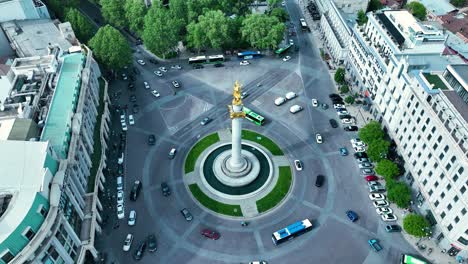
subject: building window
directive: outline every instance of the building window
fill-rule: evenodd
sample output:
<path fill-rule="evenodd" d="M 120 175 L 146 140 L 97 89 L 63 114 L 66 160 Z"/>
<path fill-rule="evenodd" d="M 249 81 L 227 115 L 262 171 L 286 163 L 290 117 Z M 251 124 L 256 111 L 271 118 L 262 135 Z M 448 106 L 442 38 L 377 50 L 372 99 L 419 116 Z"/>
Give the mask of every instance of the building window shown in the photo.
<path fill-rule="evenodd" d="M 434 185 L 436 188 L 439 186 L 439 182 L 437 180 Z"/>
<path fill-rule="evenodd" d="M 32 240 L 35 235 L 35 232 L 29 227 L 23 232 L 23 236 L 27 238 L 30 242 Z"/>
<path fill-rule="evenodd" d="M 431 141 L 432 135 L 432 134 L 429 134 L 427 137 L 428 142 L 430 139 Z M 425 128 L 425 126 L 422 127 Z M 424 133 L 424 130 L 423 131 Z"/>
<path fill-rule="evenodd" d="M 424 114 L 424 110 L 425 109 L 421 110 L 420 115 L 422 116 Z"/>
<path fill-rule="evenodd" d="M 424 167 L 426 167 L 427 163 L 425 160 L 422 165 Z"/>
<path fill-rule="evenodd" d="M 40 205 L 38 210 L 37 212 L 45 218 L 47 215 L 47 209 L 42 205 Z"/>
<path fill-rule="evenodd" d="M 428 155 L 428 159 L 431 159 L 432 157 L 432 153 L 429 153 Z"/>
<path fill-rule="evenodd" d="M 461 211 L 462 215 L 465 215 L 467 211 L 464 207 Z"/>
<path fill-rule="evenodd" d="M 457 174 L 456 173 L 453 177 L 453 181 L 456 182 L 458 179 L 459 178 Z"/>
<path fill-rule="evenodd" d="M 1 258 L 3 262 L 4 261 L 6 263 L 7 263 L 11 262 L 14 258 L 13 254 L 8 250 L 4 253 L 3 254 Z"/>
<path fill-rule="evenodd" d="M 456 160 L 456 156 L 452 156 L 451 160 L 450 160 L 453 164 Z"/>
<path fill-rule="evenodd" d="M 417 123 L 418 125 L 421 120 L 421 118 L 419 116 L 416 121 Z"/>
<path fill-rule="evenodd" d="M 462 168 L 461 166 L 458 171 L 459 174 L 462 174 L 464 170 L 463 166 Z"/>
<path fill-rule="evenodd" d="M 440 179 L 443 179 L 445 176 L 442 172 L 440 175 Z"/>
<path fill-rule="evenodd" d="M 427 118 L 425 122 L 427 124 L 429 124 L 430 120 L 430 118 Z"/>
<path fill-rule="evenodd" d="M 429 178 L 431 178 L 433 174 L 433 172 L 431 170 L 428 174 Z"/>
<path fill-rule="evenodd" d="M 439 155 L 439 159 L 442 160 L 444 157 L 444 153 L 442 153 Z"/>
<path fill-rule="evenodd" d="M 435 203 L 434 204 L 436 208 L 439 204 L 439 201 L 437 199 Z"/>
<path fill-rule="evenodd" d="M 447 144 L 444 148 L 444 151 L 446 154 L 449 149 L 449 147 Z"/>
<path fill-rule="evenodd" d="M 451 166 L 451 165 L 452 164 L 448 163 L 445 168 L 447 171 L 450 170 Z"/>
<path fill-rule="evenodd" d="M 463 237 L 460 236 L 458 240 L 456 241 L 458 241 L 462 244 L 466 246 L 467 244 L 468 246 L 468 240 L 463 238 Z"/>
<path fill-rule="evenodd" d="M 417 155 L 418 159 L 419 158 L 421 157 L 421 153 L 420 151 Z M 415 143 L 413 146 L 415 147 Z"/>
<path fill-rule="evenodd" d="M 431 195 L 432 197 L 433 192 L 432 188 L 428 193 L 430 197 Z"/>
<path fill-rule="evenodd" d="M 433 146 L 433 149 L 436 150 L 438 146 L 438 144 L 436 142 Z"/>
<path fill-rule="evenodd" d="M 449 224 L 448 228 L 447 226 L 448 231 L 451 231 L 453 228 L 452 224 Z"/>
<path fill-rule="evenodd" d="M 466 190 L 466 188 L 464 185 L 460 190 L 461 193 L 464 194 Z"/>
<path fill-rule="evenodd" d="M 442 136 L 439 136 L 437 140 L 439 143 L 441 142 L 442 138 Z"/>
<path fill-rule="evenodd" d="M 427 183 L 428 182 L 427 179 L 424 179 L 423 183 L 424 187 Z"/>
<path fill-rule="evenodd" d="M 451 189 L 451 185 L 449 183 L 446 187 L 447 190 L 449 191 Z"/>
<path fill-rule="evenodd" d="M 422 173 L 422 170 L 418 170 L 417 174 L 418 174 L 419 177 Z"/>
<path fill-rule="evenodd" d="M 431 131 L 433 133 L 435 133 L 436 129 L 436 127 L 434 126 Z"/>
<path fill-rule="evenodd" d="M 425 132 L 426 128 L 425 124 L 422 128 L 422 131 Z"/>
<path fill-rule="evenodd" d="M 452 205 L 450 204 L 448 204 L 447 209 L 450 211 L 452 209 Z"/>
<path fill-rule="evenodd" d="M 454 202 L 456 203 L 459 199 L 459 198 L 456 194 L 454 197 Z"/>
<path fill-rule="evenodd" d="M 437 169 L 438 167 L 438 163 L 436 161 L 434 164 L 434 169 Z"/>
<path fill-rule="evenodd" d="M 445 196 L 445 193 L 443 191 L 440 196 L 442 198 L 446 197 Z"/>
<path fill-rule="evenodd" d="M 442 219 L 445 218 L 446 214 L 445 212 L 442 212 L 441 215 L 440 215 Z"/>

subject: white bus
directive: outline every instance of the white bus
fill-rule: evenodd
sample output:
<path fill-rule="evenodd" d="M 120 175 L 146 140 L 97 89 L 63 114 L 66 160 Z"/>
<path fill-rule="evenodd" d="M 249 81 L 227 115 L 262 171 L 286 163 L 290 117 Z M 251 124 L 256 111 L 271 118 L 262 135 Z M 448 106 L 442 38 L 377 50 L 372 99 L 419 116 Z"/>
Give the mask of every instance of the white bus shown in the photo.
<path fill-rule="evenodd" d="M 207 60 L 206 56 L 196 56 L 198 57 L 193 57 L 189 58 L 189 64 L 195 64 L 206 63 L 207 61 Z"/>
<path fill-rule="evenodd" d="M 311 230 L 312 228 L 312 224 L 309 219 L 304 219 L 304 220 L 296 222 L 282 229 L 277 231 L 272 234 L 272 240 L 275 245 L 277 245 L 284 242 L 294 238 L 297 236 L 301 235 Z"/>
<path fill-rule="evenodd" d="M 304 18 L 300 18 L 301 28 L 303 31 L 308 31 L 309 29 L 307 24 Z"/>

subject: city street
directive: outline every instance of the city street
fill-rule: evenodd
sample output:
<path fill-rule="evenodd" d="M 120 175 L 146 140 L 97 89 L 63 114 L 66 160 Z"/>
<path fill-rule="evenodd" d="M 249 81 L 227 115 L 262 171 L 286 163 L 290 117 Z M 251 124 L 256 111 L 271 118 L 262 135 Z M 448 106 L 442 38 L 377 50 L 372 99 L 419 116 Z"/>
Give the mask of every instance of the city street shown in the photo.
<path fill-rule="evenodd" d="M 146 252 L 140 263 L 244 263 L 262 259 L 272 263 L 397 263 L 401 253 L 415 253 L 399 233 L 387 233 L 384 229 L 385 223 L 380 218 L 368 197 L 367 186 L 352 155 L 342 157 L 338 149 L 343 146 L 353 153 L 349 139 L 357 133 L 344 131 L 342 127 L 332 128 L 328 120 L 338 118 L 327 95 L 336 92 L 325 63 L 321 59 L 310 33 L 299 32 L 300 9 L 295 1 L 287 1 L 287 9 L 298 33 L 293 39 L 300 51 L 289 50 L 290 61 L 284 62 L 279 57 L 269 56 L 252 60 L 250 65 L 240 67 L 238 58 L 233 57 L 220 68 L 208 64 L 202 69 L 194 69 L 184 60 L 155 64 L 150 63 L 144 53 L 134 53 L 134 65 L 140 72 L 136 76 L 135 91 L 127 89 L 128 82 L 120 79 L 110 82 L 110 97 L 119 94 L 112 103 L 114 107 L 127 105 L 127 118 L 137 103 L 139 110 L 134 116 L 136 125 L 128 125 L 124 161 L 125 219 L 117 220 L 115 205 L 106 209 L 110 220 L 99 237 L 98 249 L 107 254 L 109 261 L 116 263 L 134 263 L 132 256 L 139 243 L 152 233 L 158 238 L 158 249 L 155 253 Z M 196 204 L 182 180 L 185 156 L 198 139 L 217 130 L 230 128 L 230 121 L 226 105 L 232 101 L 232 87 L 237 79 L 249 95 L 243 101 L 245 105 L 267 118 L 265 126 L 257 126 L 247 120 L 243 121 L 243 128 L 254 130 L 271 138 L 281 147 L 293 166 L 293 159 L 301 159 L 304 164 L 304 171 L 294 172 L 292 189 L 285 202 L 271 212 L 254 219 L 248 219 L 250 224 L 246 227 L 240 226 L 240 221 L 215 215 Z M 314 226 L 312 231 L 276 247 L 271 240 L 272 233 L 292 223 L 307 218 L 311 219 Z M 135 180 L 143 181 L 142 191 L 137 201 L 130 201 L 129 194 Z M 200 235 L 200 229 L 209 227 L 222 233 L 219 240 L 210 240 Z M 112 126 L 116 134 L 110 140 L 120 142 L 120 113 L 113 112 Z M 297 93 L 298 97 L 278 107 L 273 102 L 279 96 L 283 96 L 290 91 Z M 123 242 L 128 232 L 135 236 L 129 253 L 122 250 Z M 378 238 L 384 250 L 373 252 L 366 241 L 372 238 Z M 127 226 L 127 218 L 130 210 L 137 210 L 136 226 Z M 160 182 L 167 182 L 173 192 L 169 197 L 162 196 Z M 312 97 L 331 106 L 328 110 L 312 107 Z M 326 175 L 324 187 L 318 188 L 313 184 L 317 174 Z M 345 215 L 346 210 L 354 210 L 359 216 L 359 221 L 352 223 Z M 187 222 L 179 211 L 185 207 L 195 216 L 193 221 Z M 116 197 L 115 178 L 106 182 L 108 191 Z M 288 110 L 293 104 L 301 105 L 305 110 L 293 115 Z M 163 65 L 169 70 L 159 77 L 152 72 Z M 148 146 L 147 140 L 150 134 L 156 135 L 156 145 Z M 207 116 L 215 119 L 206 126 L 201 126 L 200 121 Z M 174 160 L 168 159 L 169 150 L 174 147 L 178 150 Z M 115 160 L 108 160 L 111 169 L 116 167 L 118 153 L 114 153 Z M 315 141 L 316 132 L 322 135 L 324 143 L 319 145 Z M 144 59 L 147 65 L 141 66 L 136 63 L 136 59 Z M 150 93 L 155 88 L 161 95 L 158 99 Z M 171 83 L 174 79 L 180 83 L 180 88 L 174 88 Z M 143 81 L 150 83 L 151 89 L 144 89 Z M 176 64 L 183 66 L 180 70 L 170 68 Z M 136 95 L 136 102 L 130 102 L 130 95 Z M 114 221 L 119 222 L 119 228 L 113 228 Z"/>

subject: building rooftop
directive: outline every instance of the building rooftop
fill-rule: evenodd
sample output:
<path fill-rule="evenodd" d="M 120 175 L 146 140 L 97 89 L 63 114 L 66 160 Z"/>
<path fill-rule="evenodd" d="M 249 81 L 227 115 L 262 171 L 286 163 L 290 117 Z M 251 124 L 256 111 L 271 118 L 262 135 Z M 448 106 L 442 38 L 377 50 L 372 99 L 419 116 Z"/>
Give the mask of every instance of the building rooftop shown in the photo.
<path fill-rule="evenodd" d="M 453 33 L 463 37 L 465 42 L 468 40 L 468 17 L 463 14 L 464 13 L 459 13 L 456 10 L 451 12 L 444 15 L 439 16 L 439 18 L 442 24 L 445 28 Z"/>
<path fill-rule="evenodd" d="M 448 91 L 443 91 L 443 93 L 449 100 L 454 106 L 457 111 L 458 111 L 465 121 L 466 122 L 468 122 L 468 107 L 467 103 L 464 102 L 462 98 L 458 95 L 456 91 L 450 90 L 446 90 Z"/>
<path fill-rule="evenodd" d="M 11 199 L 6 210 L 0 218 L 0 242 L 2 242 L 12 234 L 18 226 L 22 223 L 35 201 L 38 194 L 43 193 L 48 189 L 48 182 L 45 165 L 47 156 L 47 142 L 11 141 L 0 140 L 0 195 L 12 195 Z"/>
<path fill-rule="evenodd" d="M 63 57 L 62 67 L 59 74 L 59 78 L 55 90 L 41 137 L 41 141 L 50 141 L 51 146 L 59 157 L 63 159 L 66 158 L 68 152 L 69 142 L 71 135 L 72 119 L 76 105 L 79 99 L 81 82 L 81 72 L 84 66 L 85 56 L 81 53 L 73 53 Z"/>
<path fill-rule="evenodd" d="M 1 24 L 2 29 L 9 38 L 13 40 L 12 45 L 14 45 L 17 52 L 20 56 L 25 57 L 41 55 L 48 55 L 48 47 L 50 43 L 59 45 L 62 50 L 67 50 L 72 46 L 62 35 L 51 19 L 36 19 L 34 20 L 17 20 L 5 22 Z"/>
<path fill-rule="evenodd" d="M 457 74 L 462 78 L 465 83 L 466 84 L 463 84 L 468 86 L 468 66 L 467 64 L 463 64 L 453 65 L 454 64 L 450 65 Z"/>
<path fill-rule="evenodd" d="M 448 89 L 448 88 L 442 80 L 440 76 L 436 74 L 427 73 L 423 73 L 424 76 L 427 81 L 432 85 L 433 85 L 433 89 L 449 90 Z"/>

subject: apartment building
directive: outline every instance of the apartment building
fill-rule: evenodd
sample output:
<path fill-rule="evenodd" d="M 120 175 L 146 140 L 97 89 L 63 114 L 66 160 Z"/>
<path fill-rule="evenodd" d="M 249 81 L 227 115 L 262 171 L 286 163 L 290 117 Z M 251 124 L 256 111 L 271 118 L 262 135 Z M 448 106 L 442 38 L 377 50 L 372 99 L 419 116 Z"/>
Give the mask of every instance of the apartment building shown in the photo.
<path fill-rule="evenodd" d="M 314 0 L 317 5 L 321 13 L 327 12 L 330 7 L 331 2 L 332 3 L 343 12 L 349 14 L 354 14 L 358 12 L 359 10 L 363 10 L 365 12 L 367 9 L 368 4 L 369 0 Z"/>
<path fill-rule="evenodd" d="M 97 194 L 103 191 L 105 179 L 103 172 L 105 166 L 106 140 L 109 129 L 109 116 L 107 88 L 104 82 L 98 80 L 101 74 L 91 51 L 84 45 L 64 44 L 68 40 L 60 39 L 61 44 L 52 43 L 47 46 L 37 50 L 40 55 L 34 54 L 34 47 L 48 39 L 61 38 L 61 32 L 71 30 L 67 25 L 54 25 L 52 21 L 42 28 L 53 29 L 50 25 L 56 26 L 56 30 L 50 30 L 39 36 L 27 27 L 34 27 L 34 21 L 27 21 L 23 23 L 13 23 L 17 28 L 11 36 L 8 30 L 4 30 L 11 45 L 23 54 L 32 54 L 32 56 L 15 58 L 0 89 L 0 144 L 11 146 L 3 149 L 0 145 L 0 157 L 7 156 L 12 145 L 27 146 L 34 143 L 40 144 L 37 166 L 29 169 L 29 163 L 17 161 L 17 167 L 7 167 L 12 173 L 0 173 L 0 182 L 11 176 L 14 172 L 18 173 L 28 167 L 28 177 L 41 177 L 45 179 L 31 188 L 23 188 L 20 183 L 16 187 L 19 191 L 0 188 L 0 194 L 10 195 L 4 214 L 0 218 L 0 230 L 5 231 L 0 238 L 0 263 L 84 263 L 86 257 L 99 257 L 93 243 L 95 235 L 101 231 L 100 223 L 103 219 L 99 213 L 102 207 Z M 40 195 L 45 212 L 41 212 L 31 227 L 31 232 L 24 233 L 24 223 L 31 221 L 27 212 L 15 210 L 19 196 L 23 191 L 34 197 Z M 12 217 L 23 224 L 16 226 L 3 221 L 3 217 Z M 29 157 L 28 148 L 18 148 L 14 153 L 20 156 Z M 36 202 L 29 200 L 30 212 L 35 211 Z M 45 20 L 38 20 L 39 25 L 45 24 Z M 1 165 L 9 159 L 0 160 Z M 49 167 L 49 161 L 56 166 Z M 101 156 L 92 156 L 97 152 Z M 44 156 L 47 164 L 43 165 Z M 22 242 L 17 244 L 19 238 Z"/>
<path fill-rule="evenodd" d="M 43 2 L 39 0 L 2 0 L 0 3 L 0 22 L 15 20 L 37 19 L 46 18 L 50 19 L 50 16 L 48 12 L 47 8 Z"/>
<path fill-rule="evenodd" d="M 355 26 L 349 47 L 347 68 L 351 81 L 363 95 L 367 96 L 372 104 L 371 112 L 397 144 L 399 152 L 405 161 L 406 178 L 416 192 L 417 205 L 422 213 L 434 224 L 432 237 L 439 245 L 442 250 L 446 250 L 449 254 L 468 257 L 468 218 L 466 214 L 468 207 L 468 195 L 465 191 L 468 187 L 468 128 L 467 124 L 468 110 L 468 68 L 458 56 L 445 55 L 445 36 L 443 32 L 416 21 L 407 11 L 385 11 L 368 14 L 369 22 L 361 27 Z"/>

